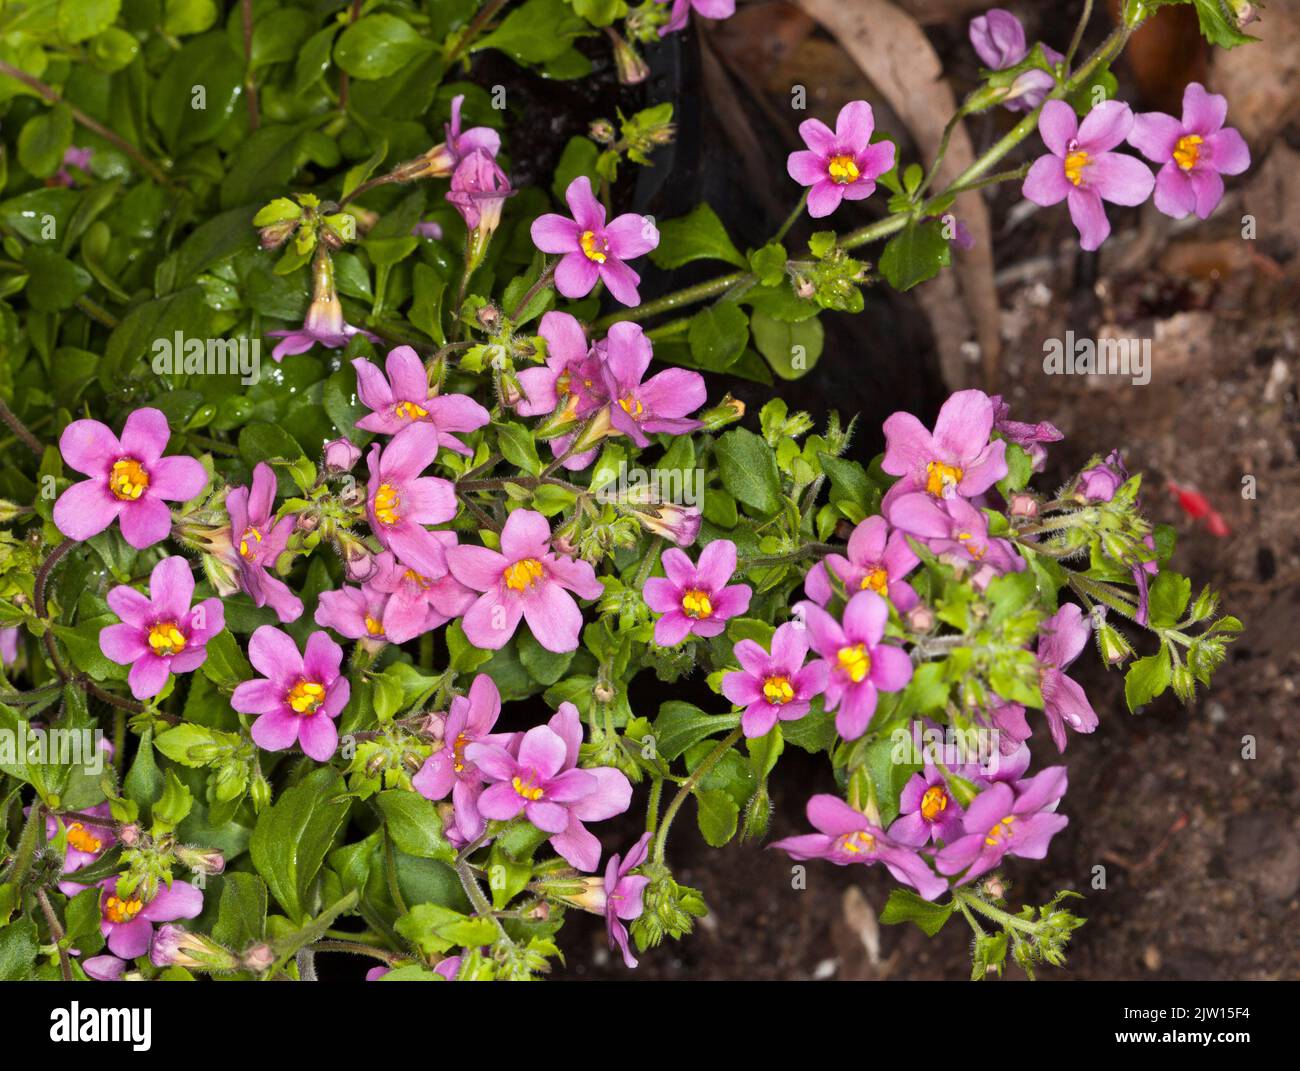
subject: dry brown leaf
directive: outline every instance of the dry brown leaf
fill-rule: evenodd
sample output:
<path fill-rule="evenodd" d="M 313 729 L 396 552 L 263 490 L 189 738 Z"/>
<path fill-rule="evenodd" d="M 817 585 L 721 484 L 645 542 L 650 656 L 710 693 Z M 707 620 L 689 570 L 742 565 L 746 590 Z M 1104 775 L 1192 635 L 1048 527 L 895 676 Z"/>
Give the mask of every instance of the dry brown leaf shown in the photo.
<path fill-rule="evenodd" d="M 833 35 L 892 106 L 928 161 L 937 152 L 944 127 L 958 106 L 953 91 L 943 79 L 941 62 L 916 20 L 891 0 L 797 0 L 798 5 Z M 953 389 L 970 384 L 970 366 L 961 353 L 972 332 L 981 350 L 985 381 L 995 383 L 1000 365 L 999 313 L 991 249 L 991 227 L 987 207 L 977 191 L 960 196 L 954 210 L 976 240 L 972 251 L 954 250 L 955 270 L 968 321 L 955 314 L 951 304 L 922 299 L 930 314 L 945 379 Z M 975 160 L 966 127 L 957 125 L 936 181 L 939 189 Z"/>

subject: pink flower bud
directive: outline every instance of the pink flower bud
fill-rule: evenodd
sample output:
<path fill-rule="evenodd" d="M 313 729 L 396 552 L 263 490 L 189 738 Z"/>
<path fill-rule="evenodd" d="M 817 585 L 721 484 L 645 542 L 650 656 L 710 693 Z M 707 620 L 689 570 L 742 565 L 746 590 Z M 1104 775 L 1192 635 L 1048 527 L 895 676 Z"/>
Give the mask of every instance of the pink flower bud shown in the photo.
<path fill-rule="evenodd" d="M 359 448 L 346 438 L 339 438 L 326 444 L 323 453 L 325 467 L 330 474 L 342 474 L 350 471 L 360 458 L 361 452 Z"/>

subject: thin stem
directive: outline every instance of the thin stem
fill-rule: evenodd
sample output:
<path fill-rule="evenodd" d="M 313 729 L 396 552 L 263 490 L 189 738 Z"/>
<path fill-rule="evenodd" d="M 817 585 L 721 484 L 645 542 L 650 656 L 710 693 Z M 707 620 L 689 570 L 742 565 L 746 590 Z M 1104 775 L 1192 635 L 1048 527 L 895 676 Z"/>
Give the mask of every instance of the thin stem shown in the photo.
<path fill-rule="evenodd" d="M 260 127 L 260 116 L 257 87 L 251 66 L 252 56 L 254 25 L 252 0 L 241 0 L 241 22 L 245 67 L 243 80 L 248 106 L 250 127 L 253 131 Z"/>
<path fill-rule="evenodd" d="M 821 558 L 828 554 L 836 552 L 836 548 L 828 544 L 815 542 L 805 544 L 795 550 L 781 554 L 740 558 L 737 563 L 738 567 L 746 569 L 793 563 L 811 558 Z"/>
<path fill-rule="evenodd" d="M 347 71 L 340 71 L 338 103 L 340 111 L 346 111 L 349 95 L 350 81 Z M 357 21 L 363 0 L 352 0 L 348 14 L 348 22 L 349 26 Z"/>
<path fill-rule="evenodd" d="M 512 322 L 517 321 L 535 297 L 542 289 L 550 286 L 553 280 L 558 260 L 547 264 L 537 279 L 508 315 Z"/>
<path fill-rule="evenodd" d="M 774 236 L 772 242 L 778 243 L 782 241 L 792 226 L 801 216 L 807 204 L 809 189 L 805 188 L 798 202 L 793 210 L 783 223 Z"/>
<path fill-rule="evenodd" d="M 450 68 L 464 53 L 472 42 L 505 4 L 508 0 L 488 0 L 479 10 L 455 43 L 448 51 L 445 58 L 445 67 Z"/>
<path fill-rule="evenodd" d="M 316 952 L 338 952 L 347 953 L 375 958 L 391 966 L 395 966 L 405 958 L 401 955 L 384 949 L 353 941 L 330 938 L 316 942 L 309 947 Z"/>
<path fill-rule="evenodd" d="M 1081 44 L 1084 33 L 1091 17 L 1093 6 L 1093 0 L 1085 0 L 1084 8 L 1079 21 L 1076 27 L 1069 47 L 1063 61 L 1063 70 L 1068 76 L 1072 62 Z"/>
<path fill-rule="evenodd" d="M 706 774 L 712 769 L 725 753 L 741 739 L 743 729 L 738 725 L 710 752 L 679 788 L 664 814 L 661 826 L 655 840 L 653 859 L 658 863 L 663 863 L 667 836 L 673 821 L 686 800 Z"/>
<path fill-rule="evenodd" d="M 160 185 L 171 186 L 171 180 L 160 167 L 143 154 L 141 150 L 73 105 L 68 105 L 74 120 L 87 129 L 95 133 L 118 148 L 136 162 L 141 169 Z M 0 74 L 10 77 L 26 86 L 51 105 L 67 103 L 59 93 L 44 82 L 4 61 L 0 61 Z"/>
<path fill-rule="evenodd" d="M 50 575 L 54 567 L 75 545 L 75 541 L 66 537 L 49 555 L 38 569 L 35 578 L 33 599 L 35 615 L 44 620 L 47 616 L 46 586 Z M 57 650 L 52 625 L 45 630 L 42 639 L 54 669 L 62 680 L 70 680 L 70 675 Z"/>
<path fill-rule="evenodd" d="M 36 897 L 45 917 L 51 938 L 55 945 L 59 956 L 61 974 L 64 981 L 73 981 L 73 975 L 67 950 L 63 947 L 62 942 L 66 934 L 64 929 L 53 909 L 46 892 L 43 888 L 36 888 Z"/>
<path fill-rule="evenodd" d="M 40 442 L 25 425 L 12 411 L 4 401 L 0 398 L 0 418 L 10 429 L 18 439 L 39 457 L 43 456 L 44 448 Z"/>
<path fill-rule="evenodd" d="M 966 889 L 958 888 L 953 891 L 956 898 L 1008 929 L 1016 929 L 1032 935 L 1037 935 L 1037 925 L 998 908 Z"/>

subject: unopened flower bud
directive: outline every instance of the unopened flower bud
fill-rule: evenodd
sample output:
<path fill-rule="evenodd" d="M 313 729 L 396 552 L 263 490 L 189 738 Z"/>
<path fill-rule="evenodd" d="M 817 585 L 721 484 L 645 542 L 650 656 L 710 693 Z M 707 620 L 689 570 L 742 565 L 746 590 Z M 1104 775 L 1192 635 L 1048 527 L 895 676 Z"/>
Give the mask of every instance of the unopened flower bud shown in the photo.
<path fill-rule="evenodd" d="M 926 633 L 935 627 L 935 616 L 932 610 L 923 604 L 919 604 L 907 613 L 907 622 L 910 629 L 918 633 Z"/>
<path fill-rule="evenodd" d="M 610 27 L 606 27 L 605 31 L 612 43 L 616 69 L 619 82 L 625 85 L 639 84 L 649 76 L 649 66 L 635 48 Z"/>
<path fill-rule="evenodd" d="M 191 932 L 177 925 L 166 923 L 159 928 L 154 937 L 150 951 L 150 959 L 155 967 L 180 966 L 191 970 L 212 971 L 227 971 L 237 969 L 240 960 L 229 950 L 204 935 Z"/>
<path fill-rule="evenodd" d="M 275 963 L 276 957 L 274 951 L 269 944 L 259 943 L 246 950 L 242 957 L 242 964 L 246 969 L 255 973 L 260 973 L 268 969 Z"/>
<path fill-rule="evenodd" d="M 312 511 L 304 511 L 295 514 L 294 529 L 300 532 L 309 533 L 314 531 L 318 528 L 320 521 L 319 515 Z"/>
<path fill-rule="evenodd" d="M 223 853 L 214 849 L 202 849 L 180 844 L 175 850 L 176 858 L 193 872 L 209 875 L 215 875 L 223 873 L 225 866 L 225 859 Z"/>
<path fill-rule="evenodd" d="M 130 848 L 136 847 L 141 841 L 143 833 L 141 827 L 135 823 L 127 823 L 120 827 L 117 835 L 119 841 L 123 847 Z"/>
<path fill-rule="evenodd" d="M 652 510 L 637 510 L 636 515 L 645 528 L 680 547 L 685 547 L 693 544 L 698 536 L 702 522 L 702 511 L 695 507 L 665 503 Z"/>
<path fill-rule="evenodd" d="M 743 418 L 746 410 L 744 402 L 735 398 L 729 392 L 718 405 L 700 414 L 698 418 L 703 423 L 705 431 L 716 431 Z"/>
<path fill-rule="evenodd" d="M 593 121 L 589 127 L 589 137 L 600 144 L 607 145 L 612 144 L 617 136 L 614 126 L 609 120 L 601 118 Z"/>
<path fill-rule="evenodd" d="M 344 537 L 341 541 L 346 575 L 349 580 L 362 584 L 373 575 L 377 568 L 374 556 L 366 546 L 354 538 Z"/>
<path fill-rule="evenodd" d="M 361 449 L 345 437 L 330 441 L 326 444 L 323 451 L 323 460 L 327 472 L 333 475 L 349 472 L 361 457 Z"/>
<path fill-rule="evenodd" d="M 1023 518 L 1032 518 L 1037 516 L 1039 511 L 1039 503 L 1035 496 L 1029 494 L 1019 493 L 1012 495 L 1009 504 L 1010 512 L 1012 516 Z"/>
<path fill-rule="evenodd" d="M 613 701 L 616 695 L 615 691 L 607 684 L 599 681 L 593 688 L 593 696 L 598 702 L 605 703 L 609 703 Z"/>
<path fill-rule="evenodd" d="M 484 330 L 489 332 L 494 331 L 500 326 L 502 314 L 500 308 L 490 302 L 479 307 L 475 314 L 476 323 Z"/>

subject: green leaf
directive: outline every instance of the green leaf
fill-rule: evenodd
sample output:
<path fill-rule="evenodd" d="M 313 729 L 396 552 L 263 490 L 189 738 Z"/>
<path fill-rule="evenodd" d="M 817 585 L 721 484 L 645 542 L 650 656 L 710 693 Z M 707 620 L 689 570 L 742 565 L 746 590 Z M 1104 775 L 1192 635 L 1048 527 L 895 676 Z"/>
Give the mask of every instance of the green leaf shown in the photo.
<path fill-rule="evenodd" d="M 879 268 L 886 281 L 897 290 L 905 291 L 937 275 L 941 268 L 950 264 L 951 259 L 948 241 L 944 238 L 941 221 L 936 220 L 910 223 L 904 230 L 889 241 L 879 260 Z"/>
<path fill-rule="evenodd" d="M 1258 39 L 1241 31 L 1236 24 L 1235 17 L 1224 0 L 1192 0 L 1196 8 L 1201 32 L 1211 44 L 1230 49 L 1240 45 L 1254 42 Z"/>
<path fill-rule="evenodd" d="M 927 901 L 911 891 L 900 889 L 893 889 L 890 894 L 889 898 L 880 916 L 880 922 L 887 924 L 897 924 L 909 921 L 913 922 L 928 936 L 932 937 L 942 929 L 954 911 L 953 905 L 943 905 Z"/>
<path fill-rule="evenodd" d="M 119 12 L 121 0 L 58 0 L 58 21 L 61 34 L 70 43 L 82 42 L 103 32 L 112 26 Z"/>
<path fill-rule="evenodd" d="M 780 508 L 782 499 L 781 482 L 775 455 L 760 436 L 744 428 L 736 428 L 721 436 L 713 449 L 723 485 L 735 498 L 761 515 L 770 515 Z"/>
<path fill-rule="evenodd" d="M 217 18 L 218 11 L 214 0 L 166 0 L 163 27 L 164 32 L 173 36 L 181 36 L 201 33 L 213 26 Z"/>
<path fill-rule="evenodd" d="M 695 794 L 698 805 L 698 825 L 705 840 L 711 847 L 722 847 L 734 837 L 738 826 L 739 807 L 730 794 L 723 790 L 712 789 L 710 790 L 698 790 Z"/>
<path fill-rule="evenodd" d="M 93 283 L 92 277 L 86 270 L 48 246 L 33 245 L 27 249 L 23 260 L 29 274 L 26 293 L 32 308 L 44 312 L 58 312 L 71 308 Z"/>
<path fill-rule="evenodd" d="M 498 435 L 498 444 L 502 454 L 509 462 L 530 475 L 538 475 L 543 467 L 538 454 L 535 441 L 530 431 L 522 425 L 512 422 L 501 422 L 492 424 Z"/>
<path fill-rule="evenodd" d="M 498 49 L 522 64 L 543 64 L 557 60 L 572 50 L 572 41 L 579 34 L 590 32 L 586 20 L 575 15 L 565 0 L 529 0 L 512 10 L 493 31 L 479 38 L 471 48 L 475 51 L 490 48 Z"/>
<path fill-rule="evenodd" d="M 36 925 L 30 917 L 24 917 L 0 929 L 0 981 L 18 981 L 30 978 L 33 972 L 38 946 Z"/>
<path fill-rule="evenodd" d="M 221 944 L 237 952 L 247 949 L 250 945 L 263 939 L 265 930 L 268 896 L 266 885 L 255 875 L 242 872 L 227 872 L 223 877 L 217 920 L 212 929 L 212 938 Z"/>
<path fill-rule="evenodd" d="M 672 700 L 661 704 L 658 715 L 653 724 L 656 753 L 667 761 L 675 760 L 694 744 L 714 734 L 732 729 L 739 724 L 740 714 L 711 714 L 690 703 Z"/>
<path fill-rule="evenodd" d="M 659 225 L 660 242 L 657 248 L 651 251 L 650 258 L 656 266 L 666 269 L 674 269 L 696 260 L 706 259 L 721 260 L 742 269 L 748 268 L 748 263 L 732 242 L 719 218 L 708 204 L 702 203 L 686 216 L 664 222 Z"/>
<path fill-rule="evenodd" d="M 435 804 L 413 792 L 401 790 L 392 790 L 379 793 L 374 799 L 384 816 L 390 836 L 397 848 L 409 855 L 451 863 L 455 860 L 456 850 L 444 835 L 442 822 Z"/>
<path fill-rule="evenodd" d="M 296 785 L 284 791 L 277 802 L 262 813 L 253 832 L 249 846 L 251 860 L 276 899 L 294 922 L 301 922 L 313 911 L 311 889 L 336 833 L 346 817 L 349 809 L 347 800 L 336 798 L 342 787 L 338 771 L 325 767 L 314 770 Z"/>
<path fill-rule="evenodd" d="M 587 137 L 573 136 L 566 144 L 556 168 L 551 187 L 552 193 L 557 201 L 562 200 L 569 185 L 576 177 L 585 176 L 590 180 L 594 189 L 599 188 L 599 178 L 596 167 L 599 151 L 595 144 Z"/>
<path fill-rule="evenodd" d="M 713 372 L 725 371 L 742 355 L 749 338 L 749 318 L 738 305 L 727 303 L 704 308 L 690 319 L 688 339 L 692 357 L 698 367 Z"/>
<path fill-rule="evenodd" d="M 232 689 L 241 682 L 252 679 L 255 675 L 251 666 L 231 633 L 224 630 L 209 640 L 206 646 L 207 656 L 202 667 L 204 675 L 216 685 Z"/>
<path fill-rule="evenodd" d="M 1165 691 L 1168 687 L 1172 678 L 1171 660 L 1167 649 L 1163 648 L 1156 654 L 1136 660 L 1127 670 L 1125 678 L 1125 698 L 1130 711 L 1134 711 Z"/>
<path fill-rule="evenodd" d="M 799 379 L 815 366 L 822 353 L 824 345 L 824 327 L 817 317 L 795 322 L 779 320 L 757 309 L 750 320 L 755 346 L 779 377 L 789 380 Z"/>
<path fill-rule="evenodd" d="M 1168 570 L 1162 570 L 1151 585 L 1149 595 L 1149 614 L 1151 625 L 1156 628 L 1169 628 L 1174 626 L 1182 617 L 1190 599 L 1191 589 L 1190 579 Z"/>
<path fill-rule="evenodd" d="M 334 58 L 339 67 L 353 77 L 364 80 L 379 79 L 393 74 L 431 47 L 406 21 L 394 15 L 383 13 L 365 16 L 345 29 L 334 48 Z"/>
<path fill-rule="evenodd" d="M 879 499 L 879 491 L 871 481 L 866 471 L 860 463 L 832 456 L 824 452 L 818 452 L 818 460 L 831 485 L 829 498 L 832 503 L 848 502 L 857 506 L 864 512 L 871 512 Z"/>
<path fill-rule="evenodd" d="M 472 918 L 439 904 L 417 904 L 394 924 L 395 930 L 428 957 L 439 956 L 456 947 L 474 947 L 493 943 L 497 936 L 496 925 L 488 918 Z"/>
<path fill-rule="evenodd" d="M 48 110 L 39 112 L 26 122 L 19 134 L 17 143 L 18 161 L 22 168 L 39 178 L 48 178 L 62 165 L 65 152 L 70 147 L 74 131 L 74 122 L 71 110 L 66 104 L 59 104 Z"/>

